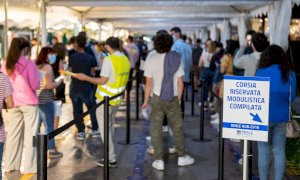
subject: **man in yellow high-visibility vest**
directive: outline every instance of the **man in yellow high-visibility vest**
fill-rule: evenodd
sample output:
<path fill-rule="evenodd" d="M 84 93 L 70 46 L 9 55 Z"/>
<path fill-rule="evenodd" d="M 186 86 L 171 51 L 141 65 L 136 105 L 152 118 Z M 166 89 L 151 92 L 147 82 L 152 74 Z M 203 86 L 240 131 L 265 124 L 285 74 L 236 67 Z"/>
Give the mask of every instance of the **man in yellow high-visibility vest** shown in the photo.
<path fill-rule="evenodd" d="M 124 91 L 126 87 L 129 77 L 130 67 L 130 63 L 127 57 L 120 51 L 121 47 L 121 44 L 119 39 L 115 37 L 109 37 L 106 42 L 106 47 L 110 55 L 104 59 L 101 71 L 100 77 L 90 77 L 83 74 L 75 74 L 74 77 L 80 80 L 89 82 L 98 85 L 96 93 L 97 103 L 103 100 L 105 95 L 110 97 L 118 94 Z M 109 167 L 117 167 L 116 158 L 114 147 L 112 139 L 114 132 L 113 123 L 114 125 L 115 117 L 122 99 L 123 98 L 119 97 L 110 101 L 109 115 L 110 119 L 109 124 Z M 100 130 L 102 141 L 104 141 L 104 111 L 101 107 L 96 110 L 96 114 L 98 123 Z M 97 162 L 98 165 L 104 167 L 104 160 L 102 159 Z"/>

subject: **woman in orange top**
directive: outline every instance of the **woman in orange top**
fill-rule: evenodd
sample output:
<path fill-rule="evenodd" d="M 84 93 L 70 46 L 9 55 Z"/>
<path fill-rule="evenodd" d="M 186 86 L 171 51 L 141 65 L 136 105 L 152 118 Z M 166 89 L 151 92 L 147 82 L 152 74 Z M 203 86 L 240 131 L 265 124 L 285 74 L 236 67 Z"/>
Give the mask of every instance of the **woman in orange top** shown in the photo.
<path fill-rule="evenodd" d="M 237 41 L 231 40 L 227 40 L 226 43 L 227 44 L 225 53 L 222 59 L 221 60 L 221 67 L 220 72 L 224 75 L 233 75 L 233 59 L 235 52 L 239 47 L 239 42 Z M 223 97 L 224 84 L 224 80 L 222 80 L 220 89 L 219 94 L 220 97 Z"/>

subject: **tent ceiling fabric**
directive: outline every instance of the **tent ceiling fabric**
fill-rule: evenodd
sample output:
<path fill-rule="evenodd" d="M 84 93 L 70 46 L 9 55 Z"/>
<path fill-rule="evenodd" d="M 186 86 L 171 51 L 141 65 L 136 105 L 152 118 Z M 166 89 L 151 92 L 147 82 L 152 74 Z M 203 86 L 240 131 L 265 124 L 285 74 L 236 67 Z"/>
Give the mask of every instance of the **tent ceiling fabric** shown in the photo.
<path fill-rule="evenodd" d="M 154 32 L 159 29 L 168 29 L 174 26 L 178 26 L 185 30 L 194 31 L 198 31 L 203 27 L 208 27 L 214 23 L 221 22 L 225 19 L 230 19 L 238 16 L 242 13 L 247 13 L 253 10 L 274 2 L 274 0 L 193 0 L 188 0 L 184 1 L 180 0 L 152 0 L 148 1 L 142 0 L 74 0 L 49 0 L 47 5 L 54 6 L 66 6 L 82 14 L 84 19 L 105 22 L 112 22 L 115 28 L 124 28 L 134 32 L 138 32 L 142 33 L 151 31 Z"/>
<path fill-rule="evenodd" d="M 203 27 L 209 27 L 213 24 L 216 24 L 222 22 L 226 19 L 228 20 L 238 16 L 242 13 L 249 13 L 256 9 L 260 9 L 272 3 L 277 0 L 148 0 L 150 1 L 144 0 L 46 0 L 48 13 L 52 7 L 63 6 L 67 8 L 79 17 L 79 20 L 81 15 L 82 23 L 88 23 L 89 21 L 102 22 L 112 22 L 115 29 L 116 28 L 125 28 L 131 31 L 144 33 L 150 31 L 154 32 L 159 29 L 166 28 L 170 28 L 173 26 L 178 26 L 185 30 L 194 31 L 198 31 Z M 32 8 L 38 11 L 38 5 L 40 0 L 9 0 L 9 7 L 17 7 L 19 6 Z M 0 7 L 3 3 L 3 0 L 0 0 Z"/>

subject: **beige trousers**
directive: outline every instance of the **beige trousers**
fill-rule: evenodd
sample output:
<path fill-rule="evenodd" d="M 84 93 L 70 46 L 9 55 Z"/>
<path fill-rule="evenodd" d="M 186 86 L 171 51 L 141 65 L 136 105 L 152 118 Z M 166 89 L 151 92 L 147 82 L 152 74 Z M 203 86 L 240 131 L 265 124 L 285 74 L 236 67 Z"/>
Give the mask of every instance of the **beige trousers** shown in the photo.
<path fill-rule="evenodd" d="M 16 170 L 20 170 L 22 174 L 33 173 L 37 173 L 37 167 L 36 150 L 33 146 L 33 136 L 35 136 L 37 132 L 38 123 L 39 117 L 39 113 L 38 106 L 33 106 L 27 105 L 29 106 L 23 106 L 15 108 L 8 110 L 6 118 L 9 118 L 5 121 L 8 122 L 8 126 L 6 126 L 7 130 L 6 146 L 5 153 L 5 172 Z"/>
<path fill-rule="evenodd" d="M 115 106 L 109 106 L 109 130 L 108 128 L 109 134 L 109 161 L 112 162 L 116 161 L 116 156 L 114 148 L 113 140 L 114 132 L 114 128 L 113 126 L 115 122 L 115 117 L 119 107 L 119 105 Z M 97 120 L 101 136 L 102 141 L 104 144 L 104 105 L 101 105 L 101 106 L 97 108 L 96 113 Z M 98 103 L 99 103 L 98 99 L 97 102 Z"/>

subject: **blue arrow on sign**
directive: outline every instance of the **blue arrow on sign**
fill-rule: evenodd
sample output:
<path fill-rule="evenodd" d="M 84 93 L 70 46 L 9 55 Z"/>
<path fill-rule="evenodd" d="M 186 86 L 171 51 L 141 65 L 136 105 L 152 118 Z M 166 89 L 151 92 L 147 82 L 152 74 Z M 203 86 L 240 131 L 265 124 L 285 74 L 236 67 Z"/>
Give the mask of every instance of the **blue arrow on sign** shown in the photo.
<path fill-rule="evenodd" d="M 254 118 L 251 120 L 262 123 L 262 121 L 257 113 L 255 115 L 252 113 L 249 114 Z"/>

